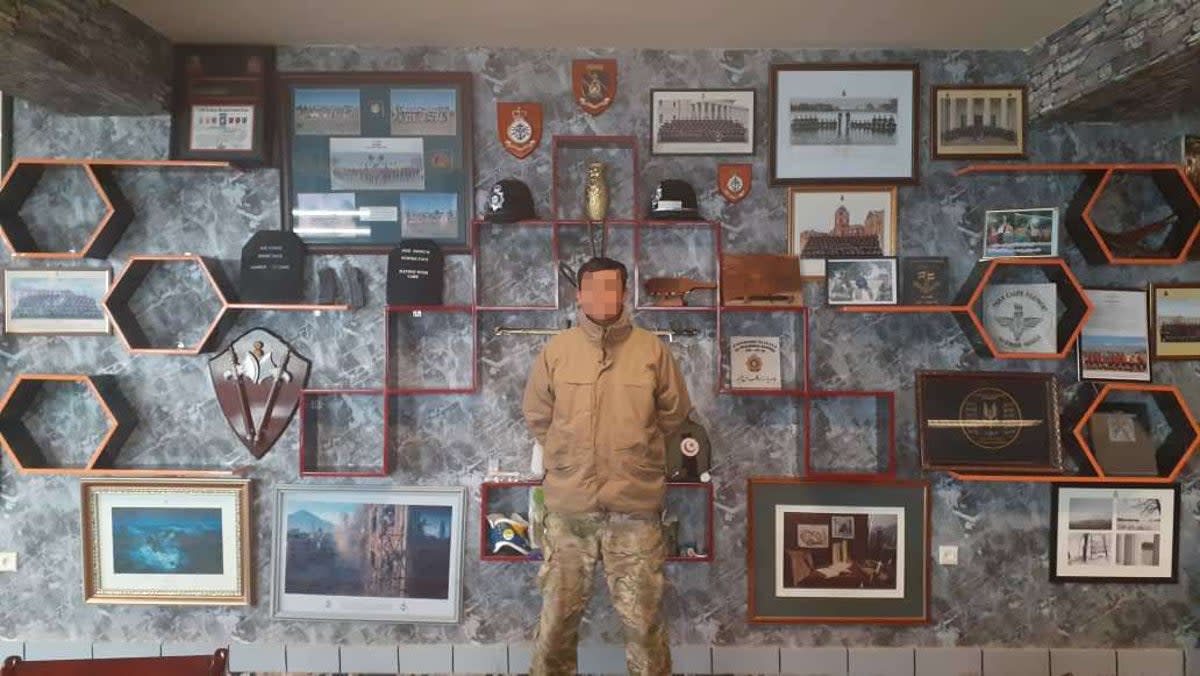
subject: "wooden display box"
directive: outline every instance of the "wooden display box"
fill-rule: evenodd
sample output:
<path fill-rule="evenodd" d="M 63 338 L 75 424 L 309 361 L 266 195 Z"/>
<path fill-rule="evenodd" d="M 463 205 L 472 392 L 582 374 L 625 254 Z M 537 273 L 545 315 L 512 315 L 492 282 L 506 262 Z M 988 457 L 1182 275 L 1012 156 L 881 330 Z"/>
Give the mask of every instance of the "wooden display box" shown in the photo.
<path fill-rule="evenodd" d="M 1114 481 L 1132 483 L 1174 483 L 1200 444 L 1200 428 L 1177 387 L 1172 386 L 1131 383 L 1109 383 L 1102 387 L 1070 433 L 1097 477 L 1110 478 Z M 1094 415 L 1107 409 L 1124 394 L 1143 394 L 1144 404 L 1155 406 L 1168 428 L 1168 432 L 1154 448 L 1155 462 L 1158 469 L 1158 476 L 1134 476 L 1110 474 L 1099 460 L 1089 427 Z"/>
<path fill-rule="evenodd" d="M 178 159 L 231 161 L 246 167 L 274 166 L 274 88 L 270 85 L 275 73 L 275 48 L 271 46 L 245 46 L 183 44 L 174 46 L 174 78 L 171 135 L 171 156 Z M 223 115 L 239 119 L 238 123 L 223 127 L 212 121 Z"/>

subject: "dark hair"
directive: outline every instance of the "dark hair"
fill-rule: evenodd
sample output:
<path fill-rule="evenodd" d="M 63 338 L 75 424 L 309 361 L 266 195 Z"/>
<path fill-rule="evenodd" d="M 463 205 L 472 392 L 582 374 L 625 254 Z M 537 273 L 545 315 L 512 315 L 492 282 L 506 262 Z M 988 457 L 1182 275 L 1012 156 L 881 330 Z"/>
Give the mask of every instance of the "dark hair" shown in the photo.
<path fill-rule="evenodd" d="M 577 277 L 580 287 L 586 274 L 603 270 L 619 270 L 623 289 L 627 286 L 628 271 L 625 265 L 618 261 L 607 257 L 593 257 L 580 266 L 577 273 Z"/>

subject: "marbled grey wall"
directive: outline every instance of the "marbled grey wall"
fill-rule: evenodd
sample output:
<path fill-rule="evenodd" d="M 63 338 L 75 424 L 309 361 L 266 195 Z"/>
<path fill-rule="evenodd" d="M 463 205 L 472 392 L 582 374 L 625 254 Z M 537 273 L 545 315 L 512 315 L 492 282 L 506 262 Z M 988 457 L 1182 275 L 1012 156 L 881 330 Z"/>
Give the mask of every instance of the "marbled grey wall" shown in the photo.
<path fill-rule="evenodd" d="M 932 623 L 918 627 L 750 627 L 745 620 L 745 479 L 751 475 L 800 473 L 800 404 L 781 399 L 715 396 L 715 320 L 703 315 L 642 316 L 642 325 L 695 327 L 702 335 L 672 345 L 715 444 L 717 559 L 712 565 L 672 564 L 666 609 L 676 643 L 750 644 L 1171 646 L 1195 643 L 1200 544 L 1196 531 L 1200 487 L 1192 470 L 1185 474 L 1180 580 L 1175 586 L 1053 585 L 1048 582 L 1049 487 L 961 484 L 934 474 L 932 545 L 960 544 L 961 566 L 932 569 Z M 287 48 L 279 54 L 282 69 L 469 70 L 475 72 L 477 186 L 515 175 L 531 184 L 542 215 L 550 210 L 550 137 L 556 134 L 634 134 L 642 141 L 640 169 L 615 169 L 610 181 L 627 200 L 636 179 L 644 196 L 661 177 L 684 176 L 699 190 L 703 214 L 721 221 L 727 252 L 784 251 L 786 239 L 785 190 L 767 188 L 767 72 L 771 62 L 818 60 L 918 60 L 923 84 L 1027 81 L 1024 55 L 1011 52 L 621 51 L 618 101 L 599 118 L 579 112 L 570 97 L 570 59 L 608 52 L 354 48 Z M 480 564 L 476 537 L 467 537 L 464 620 L 454 627 L 270 620 L 271 489 L 298 479 L 296 423 L 270 454 L 256 465 L 256 604 L 249 608 L 86 606 L 81 600 L 78 482 L 72 479 L 22 477 L 5 461 L 0 464 L 0 548 L 21 552 L 21 571 L 3 576 L 0 639 L 65 638 L 362 643 L 520 641 L 529 637 L 539 604 L 532 565 Z M 570 312 L 480 313 L 479 395 L 402 398 L 392 402 L 392 475 L 363 484 L 462 484 L 472 487 L 467 534 L 478 533 L 478 486 L 492 457 L 509 470 L 525 465 L 530 444 L 518 411 L 526 369 L 544 339 L 493 335 L 497 325 L 561 325 Z M 115 337 L 7 337 L 0 338 L 0 382 L 27 371 L 115 374 L 142 422 L 118 459 L 122 466 L 237 466 L 253 460 L 230 432 L 213 398 L 204 357 L 129 357 Z M 1029 369 L 1056 372 L 1065 386 L 1075 381 L 1074 362 L 997 362 L 978 358 L 950 316 L 842 315 L 817 306 L 812 315 L 812 387 L 821 389 L 895 390 L 900 473 L 918 475 L 912 393 L 914 369 Z M 242 243 L 254 231 L 279 225 L 277 172 L 129 170 L 119 177 L 138 215 L 108 262 L 117 272 L 130 254 L 194 252 L 216 257 L 232 276 Z M 991 208 L 1067 203 L 1076 179 L 1043 175 L 957 178 L 957 163 L 928 161 L 927 123 L 922 125 L 921 185 L 899 189 L 900 253 L 948 255 L 960 281 L 978 254 L 982 211 Z M 726 205 L 713 186 L 719 158 L 650 157 L 646 145 L 650 87 L 756 87 L 759 129 L 752 195 L 738 205 Z M 254 325 L 273 329 L 314 362 L 312 387 L 378 387 L 384 380 L 383 257 L 322 257 L 316 263 L 361 266 L 370 281 L 368 307 L 350 314 L 244 314 L 227 339 Z M 62 118 L 19 104 L 15 148 L 22 155 L 152 158 L 166 155 L 169 122 L 163 118 Z M 1200 115 L 1136 125 L 1059 125 L 1031 129 L 1032 160 L 1174 161 L 1179 133 L 1200 128 Z M 484 303 L 553 302 L 555 276 L 530 249 L 549 250 L 548 234 L 493 232 L 486 237 Z M 527 161 L 515 161 L 498 144 L 493 110 L 496 100 L 542 100 L 547 118 L 543 146 Z M 840 466 L 835 444 L 855 437 L 845 420 L 878 418 L 873 406 L 819 407 L 813 441 L 824 463 Z M 1195 276 L 1198 267 L 1100 269 L 1087 266 L 1063 237 L 1066 256 L 1086 282 L 1130 284 Z M 647 268 L 713 270 L 704 241 L 658 242 Z M 373 423 L 329 438 L 356 463 L 371 464 L 382 433 Z M 620 627 L 600 588 L 583 630 L 587 642 L 620 642 Z M 435 362 L 405 360 L 398 383 L 471 367 L 442 343 Z M 1180 385 L 1194 406 L 1200 405 L 1195 364 L 1156 365 L 1156 381 Z M 378 402 L 368 399 L 328 412 L 330 420 L 377 421 Z M 469 261 L 451 258 L 451 299 L 469 302 Z M 61 189 L 45 198 L 69 215 L 80 209 L 81 196 Z M 628 261 L 633 253 L 629 233 L 617 231 L 609 251 Z M 576 263 L 583 253 L 579 233 L 566 232 L 563 247 Z M 744 328 L 788 335 L 782 322 L 760 321 Z M 168 288 L 162 306 L 184 297 L 182 289 Z"/>

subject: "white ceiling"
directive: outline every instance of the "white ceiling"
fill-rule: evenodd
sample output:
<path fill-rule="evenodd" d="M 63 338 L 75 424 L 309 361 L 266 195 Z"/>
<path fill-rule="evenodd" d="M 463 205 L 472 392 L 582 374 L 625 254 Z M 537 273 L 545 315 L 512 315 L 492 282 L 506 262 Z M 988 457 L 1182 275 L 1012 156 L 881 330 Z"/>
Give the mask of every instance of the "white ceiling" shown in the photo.
<path fill-rule="evenodd" d="M 737 47 L 760 48 L 885 47 L 987 49 L 1024 49 L 1099 4 L 1099 0 L 115 0 L 120 5 L 174 41 L 228 43 L 535 47 L 642 47 L 646 48 Z"/>

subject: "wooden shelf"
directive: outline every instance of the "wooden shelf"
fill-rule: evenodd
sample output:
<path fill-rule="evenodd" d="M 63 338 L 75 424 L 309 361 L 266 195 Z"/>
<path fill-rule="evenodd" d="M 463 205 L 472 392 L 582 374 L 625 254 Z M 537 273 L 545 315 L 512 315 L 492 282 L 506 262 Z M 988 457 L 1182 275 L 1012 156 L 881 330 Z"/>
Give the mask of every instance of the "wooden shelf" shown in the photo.
<path fill-rule="evenodd" d="M 351 306 L 347 304 L 319 304 L 297 303 L 249 303 L 234 302 L 226 304 L 226 309 L 232 311 L 271 311 L 294 312 L 310 311 L 315 312 L 340 312 L 352 310 Z"/>
<path fill-rule="evenodd" d="M 964 306 L 944 305 L 886 305 L 874 306 L 870 305 L 860 306 L 838 306 L 838 311 L 845 313 L 909 314 L 963 313 L 968 312 L 968 307 Z"/>
<path fill-rule="evenodd" d="M 234 167 L 232 163 L 220 161 L 132 159 L 78 158 L 45 158 L 23 157 L 15 159 L 14 163 L 24 163 L 51 166 L 91 166 L 129 168 L 143 167 L 148 168 L 200 168 L 229 169 Z"/>

